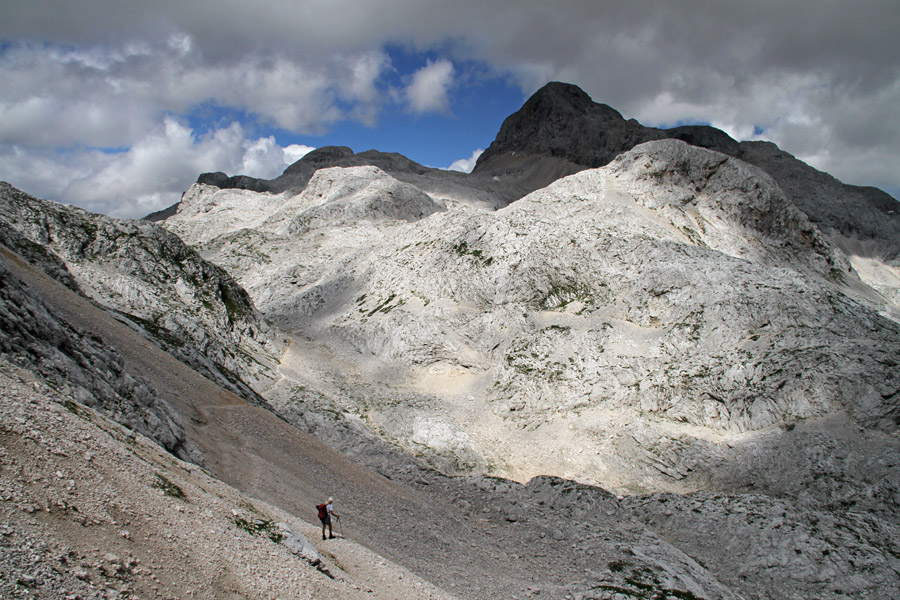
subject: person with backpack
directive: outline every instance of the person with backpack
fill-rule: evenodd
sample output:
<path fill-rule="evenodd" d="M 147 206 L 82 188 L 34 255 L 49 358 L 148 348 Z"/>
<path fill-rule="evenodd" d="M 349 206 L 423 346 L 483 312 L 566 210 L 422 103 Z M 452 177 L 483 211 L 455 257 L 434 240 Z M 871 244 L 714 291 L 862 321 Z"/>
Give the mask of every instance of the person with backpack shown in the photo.
<path fill-rule="evenodd" d="M 317 505 L 319 519 L 322 523 L 322 539 L 324 540 L 328 539 L 326 536 L 326 526 L 331 540 L 335 538 L 333 533 L 332 518 L 340 519 L 340 515 L 334 512 L 333 502 L 334 502 L 333 498 L 329 497 L 327 502 L 322 504 Z"/>

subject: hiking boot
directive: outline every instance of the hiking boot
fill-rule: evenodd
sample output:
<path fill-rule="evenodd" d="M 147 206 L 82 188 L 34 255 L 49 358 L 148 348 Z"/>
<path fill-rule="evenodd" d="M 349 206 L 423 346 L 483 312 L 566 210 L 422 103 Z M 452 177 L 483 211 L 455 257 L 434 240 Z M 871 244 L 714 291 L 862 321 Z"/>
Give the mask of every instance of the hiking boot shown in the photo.
<path fill-rule="evenodd" d="M 322 539 L 325 540 L 328 538 L 323 534 Z"/>
<path fill-rule="evenodd" d="M 336 536 L 332 535 L 330 535 L 330 539 L 336 539 Z"/>

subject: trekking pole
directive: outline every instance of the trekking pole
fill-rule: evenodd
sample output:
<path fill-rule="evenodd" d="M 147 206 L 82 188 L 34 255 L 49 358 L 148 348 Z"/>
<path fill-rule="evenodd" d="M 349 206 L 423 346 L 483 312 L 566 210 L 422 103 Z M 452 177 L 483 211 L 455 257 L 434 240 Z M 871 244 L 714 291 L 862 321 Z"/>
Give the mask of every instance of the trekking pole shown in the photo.
<path fill-rule="evenodd" d="M 342 525 L 342 520 L 339 516 L 338 518 L 338 522 L 340 529 L 340 534 L 342 538 L 345 538 Z"/>

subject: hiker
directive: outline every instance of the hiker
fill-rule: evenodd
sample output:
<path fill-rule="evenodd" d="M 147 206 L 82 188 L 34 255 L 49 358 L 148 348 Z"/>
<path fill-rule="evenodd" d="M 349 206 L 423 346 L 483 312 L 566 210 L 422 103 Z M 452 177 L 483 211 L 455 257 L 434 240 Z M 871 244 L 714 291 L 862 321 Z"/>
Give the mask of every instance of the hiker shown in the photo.
<path fill-rule="evenodd" d="M 327 503 L 321 504 L 317 506 L 319 519 L 322 523 L 322 539 L 324 540 L 328 539 L 326 536 L 326 526 L 327 528 L 331 539 L 336 539 L 333 533 L 332 518 L 340 519 L 340 515 L 334 512 L 333 502 L 334 502 L 333 498 L 329 496 Z"/>

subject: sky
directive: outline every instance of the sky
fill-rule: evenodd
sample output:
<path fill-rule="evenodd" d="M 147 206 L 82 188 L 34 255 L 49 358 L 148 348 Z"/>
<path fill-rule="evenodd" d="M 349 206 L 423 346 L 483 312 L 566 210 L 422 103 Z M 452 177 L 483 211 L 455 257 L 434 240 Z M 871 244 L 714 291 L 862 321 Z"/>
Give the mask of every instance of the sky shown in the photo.
<path fill-rule="evenodd" d="M 593 98 L 648 126 L 708 123 L 741 140 L 764 139 L 848 183 L 878 186 L 900 199 L 900 4 L 895 0 L 454 0 L 77 0 L 0 0 L 0 178 L 31 194 L 117 217 L 140 217 L 173 204 L 203 171 L 271 178 L 312 148 L 333 145 L 400 153 L 427 166 L 468 170 L 496 135 L 504 118 L 516 111 L 533 92 L 550 80 L 577 84 Z"/>

